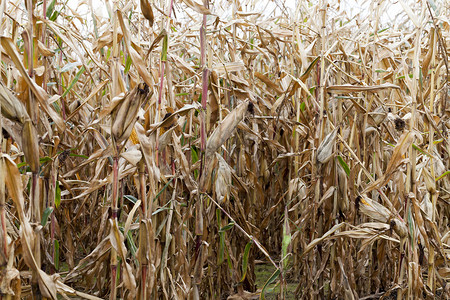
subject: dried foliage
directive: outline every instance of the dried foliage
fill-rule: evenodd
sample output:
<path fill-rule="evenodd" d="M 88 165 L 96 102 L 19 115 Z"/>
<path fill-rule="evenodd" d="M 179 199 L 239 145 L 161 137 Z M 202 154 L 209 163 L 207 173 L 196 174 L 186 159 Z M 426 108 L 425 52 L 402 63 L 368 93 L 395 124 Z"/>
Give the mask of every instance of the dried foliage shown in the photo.
<path fill-rule="evenodd" d="M 107 1 L 99 6 L 92 1 L 57 1 L 7 0 L 0 3 L 1 66 L 0 93 L 2 136 L 0 167 L 0 298 L 99 299 L 261 299 L 277 282 L 281 299 L 286 298 L 288 283 L 296 283 L 296 298 L 342 299 L 450 297 L 450 175 L 450 102 L 449 97 L 450 9 L 448 1 L 395 1 L 398 13 L 390 22 L 386 16 L 394 1 L 363 1 L 368 8 L 352 16 L 345 1 L 257 1 L 161 0 Z M 255 286 L 255 264 L 262 261 L 276 268 L 264 286 Z"/>

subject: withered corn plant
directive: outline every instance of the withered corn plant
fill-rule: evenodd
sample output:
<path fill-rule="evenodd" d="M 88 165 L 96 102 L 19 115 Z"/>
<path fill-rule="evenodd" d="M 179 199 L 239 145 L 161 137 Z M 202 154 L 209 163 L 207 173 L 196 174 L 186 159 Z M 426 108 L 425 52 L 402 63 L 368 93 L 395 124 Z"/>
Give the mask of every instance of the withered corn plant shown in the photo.
<path fill-rule="evenodd" d="M 115 1 L 5 0 L 0 3 L 0 127 L 0 299 L 385 299 L 445 299 L 450 297 L 450 136 L 449 61 L 450 45 L 450 5 L 444 1 L 353 1 L 335 1 L 165 0 Z M 272 271 L 261 272 L 261 266 Z"/>

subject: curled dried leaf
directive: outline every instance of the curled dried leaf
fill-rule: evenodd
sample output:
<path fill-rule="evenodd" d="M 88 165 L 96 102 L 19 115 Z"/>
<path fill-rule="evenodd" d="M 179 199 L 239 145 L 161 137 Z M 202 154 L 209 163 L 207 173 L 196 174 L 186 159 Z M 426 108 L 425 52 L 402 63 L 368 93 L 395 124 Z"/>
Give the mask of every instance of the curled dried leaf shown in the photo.
<path fill-rule="evenodd" d="M 126 151 L 121 153 L 120 155 L 124 158 L 130 163 L 135 166 L 136 166 L 139 161 L 140 161 L 142 157 L 142 153 L 139 149 L 133 148 L 134 149 L 129 149 Z"/>
<path fill-rule="evenodd" d="M 288 193 L 288 197 L 289 201 L 292 201 L 298 199 L 299 201 L 303 200 L 306 196 L 307 194 L 307 190 L 306 185 L 302 179 L 300 178 L 293 178 L 289 183 Z"/>
<path fill-rule="evenodd" d="M 122 260 L 123 268 L 124 266 L 123 276 L 124 286 L 129 290 L 132 295 L 135 295 L 136 291 L 136 283 L 134 275 L 133 275 L 131 266 L 127 263 L 127 250 L 124 243 L 124 237 L 121 231 L 120 231 L 116 220 L 110 220 L 111 232 L 110 230 L 109 239 L 112 247 L 115 249 Z"/>
<path fill-rule="evenodd" d="M 38 49 L 39 53 L 46 57 L 53 56 L 54 56 L 54 52 L 49 49 L 38 39 L 37 42 Z"/>
<path fill-rule="evenodd" d="M 435 194 L 436 192 L 436 182 L 435 180 L 430 173 L 425 167 L 423 170 L 425 184 L 426 184 L 427 191 L 432 194 Z"/>
<path fill-rule="evenodd" d="M 377 107 L 373 112 L 369 113 L 369 114 L 377 127 L 378 126 L 385 120 L 387 116 L 387 112 L 383 106 L 379 106 L 381 107 Z"/>
<path fill-rule="evenodd" d="M 0 285 L 0 294 L 4 294 L 15 295 L 13 288 L 12 289 L 13 280 L 17 279 L 20 277 L 20 273 L 16 268 L 12 267 L 7 267 L 1 271 L 0 276 L 1 274 Z"/>
<path fill-rule="evenodd" d="M 380 186 L 385 185 L 390 179 L 395 171 L 397 171 L 399 166 L 403 163 L 403 156 L 412 144 L 414 137 L 416 134 L 410 131 L 405 131 L 400 138 L 394 149 L 393 153 L 390 159 L 385 171 L 381 177 L 375 181 L 363 191 L 367 193 L 375 189 Z"/>
<path fill-rule="evenodd" d="M 211 14 L 211 11 L 202 4 L 199 3 L 195 0 L 183 0 L 184 3 L 197 12 L 201 14 L 207 15 Z"/>
<path fill-rule="evenodd" d="M 348 193 L 348 177 L 346 173 L 343 168 L 339 167 L 337 168 L 338 172 L 339 196 L 337 202 L 339 209 L 341 212 L 345 212 L 348 210 L 349 206 L 349 201 L 347 191 Z"/>
<path fill-rule="evenodd" d="M 47 92 L 38 85 L 31 79 L 26 70 L 16 50 L 14 43 L 11 38 L 2 36 L 0 38 L 2 47 L 8 54 L 13 61 L 16 67 L 36 97 L 40 104 L 42 109 L 51 117 L 61 132 L 65 131 L 65 125 L 64 121 L 61 117 L 47 102 L 48 96 Z"/>

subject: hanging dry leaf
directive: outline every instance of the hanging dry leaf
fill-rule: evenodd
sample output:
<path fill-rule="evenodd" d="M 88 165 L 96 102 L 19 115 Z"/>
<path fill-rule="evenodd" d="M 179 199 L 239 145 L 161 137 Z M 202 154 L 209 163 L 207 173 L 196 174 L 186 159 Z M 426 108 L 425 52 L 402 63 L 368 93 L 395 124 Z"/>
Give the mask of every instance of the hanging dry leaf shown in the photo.
<path fill-rule="evenodd" d="M 385 84 L 370 86 L 357 86 L 348 84 L 344 85 L 335 85 L 327 86 L 327 90 L 329 91 L 338 92 L 342 92 L 346 93 L 351 92 L 372 92 L 381 90 L 394 88 L 395 89 L 400 89 L 400 87 L 396 85 L 387 83 Z"/>
<path fill-rule="evenodd" d="M 47 93 L 30 78 L 21 61 L 13 43 L 11 39 L 7 37 L 0 37 L 2 45 L 4 49 L 8 54 L 13 61 L 16 67 L 28 85 L 35 95 L 44 111 L 51 117 L 58 127 L 58 128 L 62 133 L 65 129 L 65 124 L 63 120 L 49 105 L 47 101 L 48 97 Z"/>
<path fill-rule="evenodd" d="M 403 162 L 403 156 L 412 144 L 414 137 L 414 133 L 410 131 L 405 131 L 400 138 L 397 144 L 394 149 L 393 153 L 389 162 L 384 172 L 382 177 L 381 177 L 366 188 L 363 193 L 367 193 L 377 188 L 386 184 L 390 179 L 394 172 L 398 170 L 398 168 Z"/>
<path fill-rule="evenodd" d="M 199 3 L 195 0 L 182 0 L 184 3 L 197 12 L 201 14 L 208 15 L 212 14 L 210 10 L 205 7 L 205 6 Z"/>
<path fill-rule="evenodd" d="M 149 87 L 153 87 L 153 81 L 152 77 L 146 68 L 146 64 L 142 58 L 136 50 L 131 45 L 131 38 L 129 30 L 123 19 L 121 11 L 117 10 L 116 12 L 122 31 L 124 34 L 125 44 L 128 52 L 133 63 L 142 79 Z M 150 92 L 153 93 L 153 90 Z"/>
<path fill-rule="evenodd" d="M 121 156 L 134 166 L 136 166 L 139 161 L 141 160 L 142 156 L 142 152 L 139 150 L 135 148 L 131 148 L 133 149 L 127 149 L 127 151 L 121 153 L 120 156 Z"/>
<path fill-rule="evenodd" d="M 109 236 L 110 241 L 112 246 L 116 251 L 122 260 L 122 264 L 124 268 L 123 276 L 124 282 L 125 287 L 130 291 L 132 298 L 136 291 L 136 283 L 135 278 L 133 274 L 131 266 L 127 263 L 127 250 L 124 243 L 124 239 L 123 235 L 120 231 L 116 220 L 111 220 L 110 218 L 110 222 L 111 230 Z"/>

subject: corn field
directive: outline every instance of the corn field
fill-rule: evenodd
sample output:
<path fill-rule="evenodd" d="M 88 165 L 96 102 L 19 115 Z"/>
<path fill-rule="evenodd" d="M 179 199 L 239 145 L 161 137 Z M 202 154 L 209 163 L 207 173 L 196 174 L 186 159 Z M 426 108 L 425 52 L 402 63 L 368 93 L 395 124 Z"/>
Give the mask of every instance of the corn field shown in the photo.
<path fill-rule="evenodd" d="M 450 298 L 450 65 L 450 2 L 439 0 L 360 1 L 361 7 L 352 6 L 355 1 L 209 0 L 136 0 L 126 1 L 2 0 L 0 6 L 0 103 L 1 107 L 0 212 L 0 299 L 434 299 Z M 272 269 L 266 275 L 256 271 L 261 264 Z"/>

